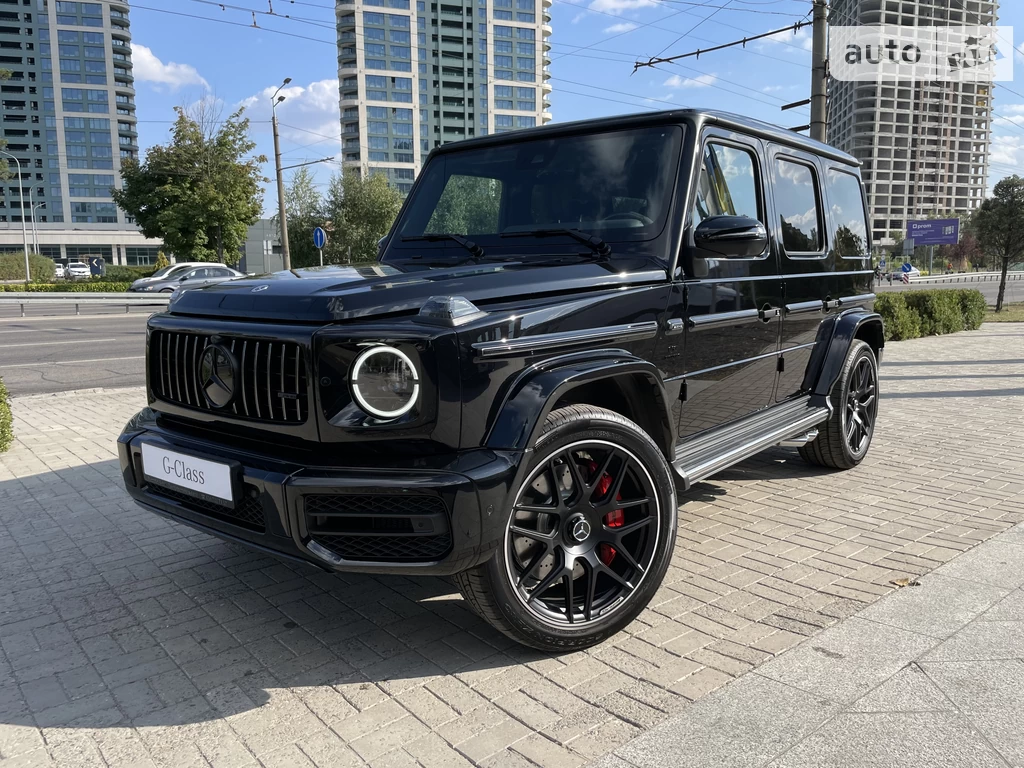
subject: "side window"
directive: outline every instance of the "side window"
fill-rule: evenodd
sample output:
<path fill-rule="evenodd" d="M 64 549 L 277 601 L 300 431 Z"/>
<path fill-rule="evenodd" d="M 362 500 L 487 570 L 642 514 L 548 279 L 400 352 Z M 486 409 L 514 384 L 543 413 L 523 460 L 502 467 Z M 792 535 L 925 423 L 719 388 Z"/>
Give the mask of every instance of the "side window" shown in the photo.
<path fill-rule="evenodd" d="M 780 220 L 783 244 L 788 255 L 801 254 L 819 254 L 823 249 L 820 203 L 816 174 L 812 166 L 777 156 L 775 164 L 774 197 Z"/>
<path fill-rule="evenodd" d="M 425 234 L 448 234 L 469 235 L 499 232 L 499 214 L 503 184 L 498 179 L 465 175 L 452 175 L 448 180 L 434 211 L 424 230 Z"/>
<path fill-rule="evenodd" d="M 758 187 L 755 156 L 751 151 L 721 144 L 708 143 L 704 149 L 694 208 L 694 224 L 717 215 L 741 215 L 763 222 Z"/>
<path fill-rule="evenodd" d="M 854 175 L 835 169 L 828 169 L 828 192 L 832 225 L 832 252 L 838 257 L 856 259 L 865 258 L 870 249 L 863 199 L 860 183 Z"/>

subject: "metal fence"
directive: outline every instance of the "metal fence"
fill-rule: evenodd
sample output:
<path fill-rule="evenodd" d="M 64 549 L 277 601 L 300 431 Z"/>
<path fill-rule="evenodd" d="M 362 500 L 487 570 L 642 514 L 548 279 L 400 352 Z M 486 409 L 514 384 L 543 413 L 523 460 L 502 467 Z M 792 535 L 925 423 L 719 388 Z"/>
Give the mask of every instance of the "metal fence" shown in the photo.
<path fill-rule="evenodd" d="M 67 306 L 74 304 L 76 315 L 80 314 L 81 305 L 94 306 L 111 305 L 125 307 L 125 313 L 129 313 L 131 306 L 147 306 L 160 307 L 167 306 L 170 300 L 170 295 L 135 295 L 120 293 L 47 292 L 9 292 L 0 294 L 0 304 L 15 304 L 20 305 L 21 316 L 25 317 L 25 305 L 35 305 L 51 304 Z"/>
<path fill-rule="evenodd" d="M 1001 272 L 979 272 L 977 273 L 962 273 L 946 275 L 911 277 L 909 282 L 913 284 L 934 282 L 937 283 L 962 283 L 977 282 L 998 281 L 1001 276 Z M 1024 279 L 1024 271 L 1020 272 L 1007 272 L 1007 281 L 1019 280 Z"/>

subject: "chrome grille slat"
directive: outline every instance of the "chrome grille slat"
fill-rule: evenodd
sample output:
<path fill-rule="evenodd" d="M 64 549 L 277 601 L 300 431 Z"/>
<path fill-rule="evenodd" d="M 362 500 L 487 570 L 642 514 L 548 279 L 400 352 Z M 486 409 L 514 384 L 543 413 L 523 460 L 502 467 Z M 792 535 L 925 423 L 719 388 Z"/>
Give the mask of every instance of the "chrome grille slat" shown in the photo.
<path fill-rule="evenodd" d="M 239 363 L 239 378 L 235 401 L 223 412 L 227 417 L 276 423 L 301 424 L 308 419 L 308 394 L 302 347 L 294 342 L 231 338 L 223 342 Z M 201 358 L 212 339 L 208 334 L 157 330 L 151 341 L 151 372 L 154 394 L 161 400 L 198 410 L 216 412 L 206 399 L 200 378 Z M 296 407 L 291 409 L 289 401 L 294 401 Z"/>

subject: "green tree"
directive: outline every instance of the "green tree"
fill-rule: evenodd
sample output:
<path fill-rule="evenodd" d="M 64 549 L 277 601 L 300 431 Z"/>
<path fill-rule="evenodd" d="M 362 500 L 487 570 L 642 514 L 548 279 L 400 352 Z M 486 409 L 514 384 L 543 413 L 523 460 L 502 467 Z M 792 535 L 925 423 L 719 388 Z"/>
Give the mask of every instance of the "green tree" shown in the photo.
<path fill-rule="evenodd" d="M 494 233 L 498 231 L 498 218 L 500 203 L 500 186 L 496 180 L 473 176 L 455 175 L 449 179 L 427 224 L 425 232 L 441 234 L 458 234 L 466 236 L 483 233 Z"/>
<path fill-rule="evenodd" d="M 181 107 L 175 108 L 177 119 L 171 131 L 170 144 L 150 147 L 144 161 L 126 160 L 122 165 L 123 189 L 113 191 L 114 200 L 126 213 L 134 217 L 146 237 L 162 239 L 168 249 L 180 259 L 203 261 L 222 260 L 227 252 L 233 261 L 245 241 L 248 227 L 258 219 L 262 211 L 263 183 L 267 182 L 260 171 L 267 157 L 251 155 L 256 145 L 249 136 L 249 123 L 241 108 L 221 123 L 208 107 L 200 106 L 190 112 Z"/>
<path fill-rule="evenodd" d="M 979 242 L 984 249 L 999 259 L 1001 275 L 995 311 L 1000 312 L 1003 306 L 1007 273 L 1010 262 L 1024 258 L 1024 180 L 1016 174 L 1000 180 L 995 186 L 992 197 L 985 199 L 973 218 Z"/>
<path fill-rule="evenodd" d="M 319 253 L 313 244 L 313 230 L 325 223 L 326 215 L 323 197 L 316 187 L 313 174 L 304 166 L 295 173 L 285 191 L 285 198 L 288 220 L 288 229 L 291 260 L 293 268 L 314 266 L 319 264 Z M 279 222 L 279 216 L 274 216 L 275 222 Z"/>
<path fill-rule="evenodd" d="M 371 175 L 364 179 L 358 171 L 350 170 L 332 178 L 328 193 L 326 210 L 333 225 L 333 246 L 330 250 L 331 263 L 342 263 L 346 261 L 350 250 L 352 263 L 376 261 L 378 253 L 378 241 L 387 234 L 401 207 L 402 199 L 398 191 L 389 185 L 383 175 Z M 325 263 L 329 256 L 325 251 Z"/>
<path fill-rule="evenodd" d="M 169 266 L 169 261 L 162 250 L 158 252 L 157 258 L 154 267 L 154 271 L 159 271 L 157 270 L 163 269 Z"/>

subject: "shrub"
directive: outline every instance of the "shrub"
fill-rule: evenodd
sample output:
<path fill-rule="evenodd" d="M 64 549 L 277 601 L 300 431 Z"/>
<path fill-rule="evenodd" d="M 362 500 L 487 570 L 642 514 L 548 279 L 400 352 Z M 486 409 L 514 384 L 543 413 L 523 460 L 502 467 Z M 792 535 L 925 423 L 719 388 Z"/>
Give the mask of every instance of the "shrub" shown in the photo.
<path fill-rule="evenodd" d="M 886 341 L 893 340 L 905 340 L 919 337 L 921 333 L 921 324 L 919 316 L 907 306 L 903 293 L 886 293 L 878 296 L 875 301 L 875 310 L 879 312 L 883 319 Z"/>
<path fill-rule="evenodd" d="M 27 286 L 23 284 L 0 284 L 0 292 L 28 292 L 33 293 L 40 292 L 111 293 L 127 292 L 132 283 L 127 282 L 116 282 L 84 281 L 78 282 L 71 281 L 59 283 L 34 283 Z"/>
<path fill-rule="evenodd" d="M 138 279 L 151 276 L 156 271 L 156 267 L 134 267 L 114 265 L 108 265 L 105 269 L 105 274 L 101 277 L 92 278 L 94 281 L 112 283 L 110 282 L 133 282 Z"/>
<path fill-rule="evenodd" d="M 8 394 L 2 378 L 0 378 L 0 454 L 9 449 L 13 441 L 13 418 L 8 399 Z"/>
<path fill-rule="evenodd" d="M 941 289 L 937 290 L 907 291 L 904 296 L 907 306 L 916 312 L 920 319 L 921 335 L 939 335 L 957 332 L 964 330 L 964 316 L 961 310 L 959 296 L 952 290 Z"/>
<path fill-rule="evenodd" d="M 964 326 L 966 330 L 977 330 L 985 318 L 987 306 L 984 296 L 980 291 L 971 289 L 961 289 L 954 291 L 958 296 L 960 307 L 964 320 Z"/>
<path fill-rule="evenodd" d="M 17 280 L 24 281 L 25 277 L 24 251 L 0 253 L 0 280 Z M 36 281 L 53 281 L 55 276 L 55 262 L 50 258 L 36 254 L 29 254 L 31 280 Z"/>

